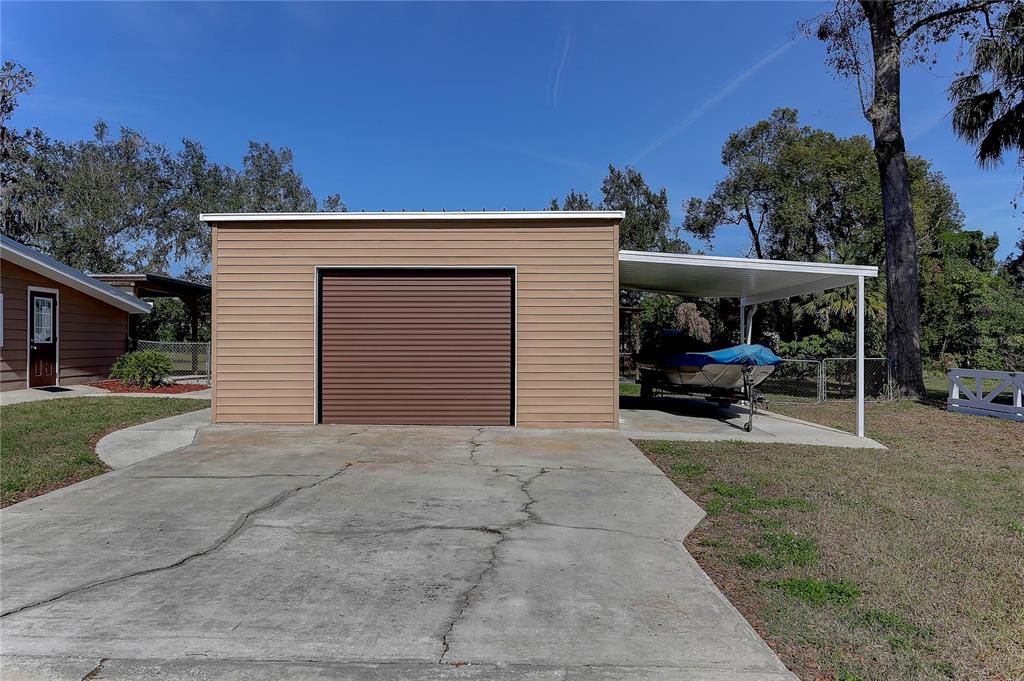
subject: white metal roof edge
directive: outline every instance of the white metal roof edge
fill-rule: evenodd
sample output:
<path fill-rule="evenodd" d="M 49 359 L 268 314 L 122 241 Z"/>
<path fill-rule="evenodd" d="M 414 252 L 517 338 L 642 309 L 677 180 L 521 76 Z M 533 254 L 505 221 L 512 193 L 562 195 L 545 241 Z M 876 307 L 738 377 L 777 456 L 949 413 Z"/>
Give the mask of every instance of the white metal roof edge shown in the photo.
<path fill-rule="evenodd" d="M 291 213 L 204 213 L 199 216 L 201 221 L 209 223 L 241 222 L 336 221 L 397 221 L 404 220 L 437 221 L 492 220 L 566 220 L 623 219 L 625 215 L 624 211 L 425 211 L 419 212 L 401 211 L 397 212 L 317 212 Z"/>
<path fill-rule="evenodd" d="M 712 267 L 734 267 L 744 269 L 785 272 L 794 272 L 825 275 L 840 275 L 874 277 L 878 275 L 878 268 L 874 266 L 777 260 L 703 255 L 658 253 L 622 250 L 618 253 L 620 262 L 643 262 L 665 264 L 673 264 Z"/>
<path fill-rule="evenodd" d="M 5 259 L 107 303 L 127 312 L 134 313 L 149 314 L 152 308 L 151 304 L 90 277 L 84 273 L 5 236 L 0 235 L 0 245 Z"/>

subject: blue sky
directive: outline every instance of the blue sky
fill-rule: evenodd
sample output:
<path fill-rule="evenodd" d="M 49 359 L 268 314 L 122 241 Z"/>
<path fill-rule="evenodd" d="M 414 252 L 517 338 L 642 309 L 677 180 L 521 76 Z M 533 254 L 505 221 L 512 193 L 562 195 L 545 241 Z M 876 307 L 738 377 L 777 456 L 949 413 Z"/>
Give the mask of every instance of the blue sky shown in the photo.
<path fill-rule="evenodd" d="M 238 165 L 250 139 L 293 148 L 299 170 L 319 197 L 339 191 L 351 210 L 540 208 L 572 187 L 596 196 L 608 163 L 635 165 L 653 185 L 668 188 L 675 225 L 681 221 L 681 203 L 691 195 L 705 195 L 722 175 L 719 150 L 728 133 L 763 118 L 779 105 L 797 108 L 804 123 L 843 134 L 868 133 L 852 83 L 834 79 L 825 65 L 822 45 L 797 33 L 795 23 L 828 7 L 817 3 L 534 4 L 136 3 L 71 4 L 4 2 L 0 16 L 3 58 L 19 61 L 37 74 L 38 88 L 22 101 L 14 125 L 37 125 L 58 138 L 88 137 L 96 119 L 137 129 L 175 149 L 183 136 L 201 140 L 214 160 Z M 996 170 L 978 170 L 970 148 L 950 133 L 945 88 L 957 65 L 948 59 L 932 69 L 909 68 L 904 79 L 904 123 L 909 152 L 929 158 L 951 183 L 967 216 L 968 228 L 998 233 L 1006 256 L 1019 236 L 1022 217 L 1010 204 L 1020 185 L 1020 169 L 1011 162 Z M 727 228 L 715 242 L 713 253 L 735 256 L 746 249 L 743 232 Z"/>

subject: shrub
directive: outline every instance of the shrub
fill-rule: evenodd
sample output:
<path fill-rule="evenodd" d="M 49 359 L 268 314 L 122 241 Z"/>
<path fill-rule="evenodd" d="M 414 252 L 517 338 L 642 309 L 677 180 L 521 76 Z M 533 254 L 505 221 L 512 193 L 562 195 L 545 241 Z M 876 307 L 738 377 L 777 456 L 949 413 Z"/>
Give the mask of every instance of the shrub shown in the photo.
<path fill-rule="evenodd" d="M 166 354 L 158 351 L 148 350 L 128 353 L 118 358 L 111 370 L 111 378 L 118 379 L 130 385 L 142 387 L 152 387 L 161 385 L 172 371 L 172 365 L 171 358 Z"/>

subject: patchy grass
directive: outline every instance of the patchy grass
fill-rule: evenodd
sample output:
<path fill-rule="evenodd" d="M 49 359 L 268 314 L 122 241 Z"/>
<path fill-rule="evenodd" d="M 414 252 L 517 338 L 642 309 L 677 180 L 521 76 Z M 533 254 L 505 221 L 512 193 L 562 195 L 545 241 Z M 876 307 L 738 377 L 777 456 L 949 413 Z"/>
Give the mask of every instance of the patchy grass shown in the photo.
<path fill-rule="evenodd" d="M 851 605 L 860 595 L 860 589 L 854 585 L 844 580 L 825 580 L 791 577 L 769 582 L 769 586 L 781 590 L 787 597 L 799 600 L 812 605 L 820 605 L 829 604 L 841 606 Z"/>
<path fill-rule="evenodd" d="M 817 551 L 815 542 L 811 538 L 802 537 L 786 532 L 774 532 L 764 534 L 761 543 L 769 553 L 769 565 L 774 568 L 782 568 L 788 566 L 806 567 L 814 565 L 817 561 Z"/>
<path fill-rule="evenodd" d="M 760 495 L 754 486 L 736 484 L 720 480 L 712 480 L 705 489 L 706 493 L 719 495 L 722 507 L 727 507 L 736 512 L 749 514 L 756 509 L 787 508 L 792 508 L 803 511 L 810 510 L 811 504 L 806 500 L 791 496 L 771 497 L 765 497 Z M 708 469 L 707 464 L 695 463 L 689 463 L 690 470 L 700 470 L 705 473 Z M 677 472 L 674 467 L 680 464 L 674 464 L 673 473 Z M 694 480 L 696 476 L 687 476 Z"/>
<path fill-rule="evenodd" d="M 768 558 L 761 553 L 754 552 L 750 553 L 745 553 L 737 556 L 736 561 L 740 566 L 751 569 L 767 567 L 769 564 Z"/>
<path fill-rule="evenodd" d="M 95 443 L 104 435 L 115 430 L 208 407 L 209 400 L 162 398 L 96 397 L 81 397 L 24 403 L 0 407 L 0 473 L 0 505 L 5 506 L 94 476 L 110 470 L 94 453 Z"/>
<path fill-rule="evenodd" d="M 681 476 L 693 480 L 698 479 L 706 473 L 708 468 L 705 464 L 694 462 L 685 461 L 673 464 L 672 469 L 673 474 Z"/>
<path fill-rule="evenodd" d="M 619 392 L 620 396 L 639 397 L 640 395 L 640 385 L 637 383 L 631 383 L 620 381 L 619 386 Z"/>
<path fill-rule="evenodd" d="M 1006 421 L 949 413 L 937 407 L 909 402 L 887 402 L 867 405 L 867 434 L 885 444 L 889 450 L 864 450 L 756 443 L 638 442 L 639 447 L 686 493 L 704 507 L 709 516 L 686 541 L 687 547 L 717 584 L 801 679 L 1024 679 L 1024 426 Z M 792 416 L 851 430 L 855 413 L 850 403 L 776 406 Z"/>

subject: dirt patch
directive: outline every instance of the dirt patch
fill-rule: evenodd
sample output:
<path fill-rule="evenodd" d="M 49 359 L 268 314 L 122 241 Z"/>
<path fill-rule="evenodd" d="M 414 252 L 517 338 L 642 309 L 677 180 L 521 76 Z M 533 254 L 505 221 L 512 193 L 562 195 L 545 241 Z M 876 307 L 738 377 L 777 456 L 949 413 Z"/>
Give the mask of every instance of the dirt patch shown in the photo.
<path fill-rule="evenodd" d="M 156 394 L 178 394 L 198 391 L 207 389 L 209 386 L 202 384 L 194 384 L 176 383 L 147 388 L 129 385 L 119 380 L 108 380 L 89 384 L 90 386 L 100 388 L 115 393 Z"/>

